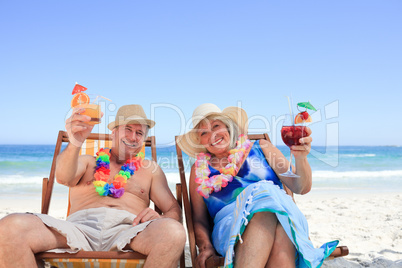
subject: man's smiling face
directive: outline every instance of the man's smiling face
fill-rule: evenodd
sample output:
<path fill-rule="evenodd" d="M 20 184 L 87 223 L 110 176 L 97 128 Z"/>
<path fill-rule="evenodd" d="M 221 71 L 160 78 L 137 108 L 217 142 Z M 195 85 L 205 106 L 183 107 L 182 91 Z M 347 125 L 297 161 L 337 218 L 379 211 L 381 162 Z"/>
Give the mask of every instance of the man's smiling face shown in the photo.
<path fill-rule="evenodd" d="M 121 125 L 114 129 L 112 133 L 114 136 L 114 146 L 116 150 L 116 153 L 118 153 L 119 157 L 124 156 L 125 159 L 135 156 L 141 150 L 144 140 L 146 136 L 147 126 L 140 124 L 129 124 L 125 125 Z"/>

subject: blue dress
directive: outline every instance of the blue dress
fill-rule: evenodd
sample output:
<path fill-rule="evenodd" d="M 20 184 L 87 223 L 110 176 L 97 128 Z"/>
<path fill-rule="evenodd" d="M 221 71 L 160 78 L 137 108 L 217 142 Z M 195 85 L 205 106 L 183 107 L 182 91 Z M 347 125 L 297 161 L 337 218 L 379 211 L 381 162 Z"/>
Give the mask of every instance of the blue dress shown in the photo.
<path fill-rule="evenodd" d="M 295 247 L 297 252 L 296 261 L 296 267 L 320 267 L 324 259 L 330 255 L 339 243 L 338 241 L 333 241 L 325 244 L 319 248 L 314 248 L 308 236 L 308 226 L 305 218 L 296 205 L 291 197 L 284 192 L 282 183 L 266 160 L 258 140 L 253 145 L 246 159 L 240 168 L 239 172 L 227 186 L 220 191 L 211 193 L 209 198 L 203 198 L 206 204 L 210 215 L 214 220 L 214 226 L 212 234 L 212 241 L 214 246 L 218 253 L 225 257 L 225 267 L 233 267 L 234 255 L 234 247 L 238 241 L 242 242 L 241 237 L 248 223 L 256 212 L 268 212 L 275 213 L 284 230 Z M 211 176 L 221 173 L 209 165 Z"/>

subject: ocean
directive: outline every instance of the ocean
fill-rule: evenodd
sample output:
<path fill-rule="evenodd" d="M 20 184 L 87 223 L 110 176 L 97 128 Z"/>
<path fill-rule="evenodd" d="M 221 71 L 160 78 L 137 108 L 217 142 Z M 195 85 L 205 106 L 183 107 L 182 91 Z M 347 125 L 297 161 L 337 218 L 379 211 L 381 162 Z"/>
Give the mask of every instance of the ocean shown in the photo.
<path fill-rule="evenodd" d="M 345 146 L 333 147 L 313 146 L 308 158 L 313 171 L 313 190 L 318 191 L 367 191 L 373 192 L 380 191 L 402 191 L 402 147 L 372 146 Z M 40 200 L 41 196 L 42 179 L 49 176 L 54 149 L 54 145 L 0 145 L 0 199 L 23 198 L 27 196 L 34 197 Z M 175 184 L 180 181 L 175 147 L 157 148 L 158 162 L 166 175 L 170 188 L 175 192 Z M 56 184 L 54 190 L 55 198 L 65 195 L 68 190 L 66 186 Z M 193 161 L 185 155 L 184 161 L 187 177 Z M 289 148 L 284 146 L 277 147 L 283 152 L 285 156 L 289 158 Z M 150 151 L 147 147 L 146 154 L 150 158 Z"/>

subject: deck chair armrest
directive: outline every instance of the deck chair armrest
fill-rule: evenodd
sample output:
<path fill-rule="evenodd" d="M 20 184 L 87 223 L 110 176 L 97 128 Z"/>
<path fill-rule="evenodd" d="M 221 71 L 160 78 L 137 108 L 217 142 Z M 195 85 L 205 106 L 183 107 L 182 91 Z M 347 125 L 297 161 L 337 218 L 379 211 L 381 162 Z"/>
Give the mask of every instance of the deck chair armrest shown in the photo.
<path fill-rule="evenodd" d="M 347 246 L 338 246 L 331 254 L 329 257 L 330 259 L 346 256 L 349 254 L 349 250 Z"/>
<path fill-rule="evenodd" d="M 206 261 L 206 267 L 212 267 L 223 266 L 224 264 L 224 258 L 219 256 L 213 256 L 209 257 Z"/>
<path fill-rule="evenodd" d="M 146 259 L 146 256 L 137 252 L 126 252 L 106 251 L 80 251 L 76 253 L 61 253 L 45 252 L 39 253 L 35 255 L 36 259 L 50 259 L 54 258 L 61 259 L 65 258 L 68 259 Z"/>
<path fill-rule="evenodd" d="M 338 246 L 331 254 L 328 258 L 331 259 L 347 256 L 349 254 L 349 250 L 347 246 Z M 224 258 L 219 256 L 212 256 L 206 260 L 206 267 L 214 267 L 223 266 L 224 264 Z"/>

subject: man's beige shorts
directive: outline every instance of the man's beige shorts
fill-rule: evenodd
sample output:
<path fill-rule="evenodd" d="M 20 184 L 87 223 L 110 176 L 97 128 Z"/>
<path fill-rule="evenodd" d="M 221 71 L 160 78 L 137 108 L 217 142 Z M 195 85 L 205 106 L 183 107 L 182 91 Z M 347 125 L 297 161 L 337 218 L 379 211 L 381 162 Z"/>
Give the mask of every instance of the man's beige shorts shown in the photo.
<path fill-rule="evenodd" d="M 50 250 L 50 252 L 65 252 L 74 253 L 80 250 L 91 251 L 129 251 L 124 249 L 137 234 L 145 229 L 151 221 L 146 222 L 133 226 L 132 223 L 136 216 L 126 211 L 110 208 L 92 208 L 76 212 L 71 215 L 65 220 L 60 220 L 44 214 L 34 214 L 42 220 L 45 225 L 52 228 L 67 238 L 67 243 L 70 248 Z"/>

